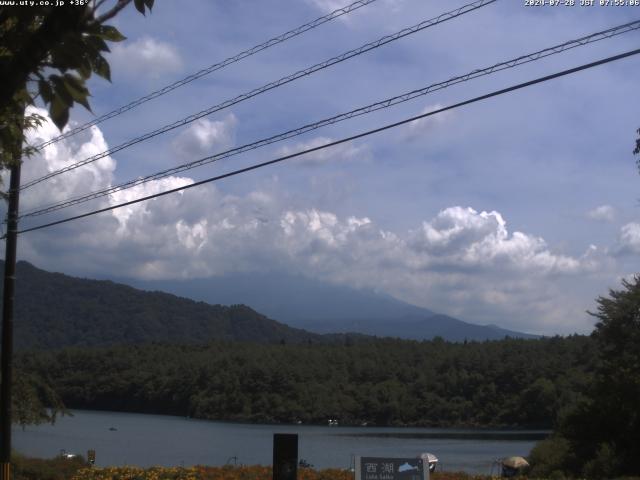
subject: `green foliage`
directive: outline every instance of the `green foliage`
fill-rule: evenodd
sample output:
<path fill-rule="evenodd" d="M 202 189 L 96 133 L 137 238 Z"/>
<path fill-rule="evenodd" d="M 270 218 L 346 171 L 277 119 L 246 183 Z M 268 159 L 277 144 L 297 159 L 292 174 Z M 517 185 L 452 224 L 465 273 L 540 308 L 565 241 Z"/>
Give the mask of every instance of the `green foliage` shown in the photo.
<path fill-rule="evenodd" d="M 388 339 L 355 343 L 350 346 L 339 344 L 261 344 L 216 342 L 205 345 L 170 345 L 164 344 L 94 348 L 71 348 L 55 351 L 24 354 L 17 359 L 23 369 L 38 375 L 47 375 L 68 407 L 180 415 L 209 419 L 255 422 L 283 422 L 326 423 L 328 418 L 336 418 L 343 424 L 447 426 L 496 426 L 551 427 L 562 398 L 573 398 L 571 390 L 580 388 L 572 377 L 583 378 L 593 366 L 592 340 L 586 336 L 534 340 L 508 340 L 461 344 L 433 341 L 418 342 Z M 533 412 L 530 404 L 533 397 L 537 403 Z M 555 386 L 548 389 L 547 381 Z"/>
<path fill-rule="evenodd" d="M 80 456 L 69 459 L 61 457 L 50 459 L 31 458 L 19 454 L 13 453 L 12 458 L 14 480 L 70 480 L 80 470 L 87 467 L 86 461 Z"/>
<path fill-rule="evenodd" d="M 76 102 L 90 110 L 88 101 L 89 93 L 85 83 L 93 72 L 109 80 L 109 66 L 102 53 L 109 51 L 106 41 L 120 41 L 125 38 L 114 27 L 104 25 L 132 0 L 117 0 L 111 8 L 107 7 L 97 16 L 96 1 L 63 8 L 55 7 L 52 2 L 37 2 L 33 5 L 0 8 L 0 76 L 2 83 L 0 90 L 0 169 L 19 165 L 23 157 L 33 154 L 34 148 L 25 144 L 25 131 L 38 126 L 44 118 L 34 114 L 25 116 L 26 106 L 35 104 L 37 96 L 48 107 L 51 118 L 60 130 L 67 124 L 70 109 Z M 53 421 L 57 413 L 63 408 L 59 399 L 46 381 L 46 376 L 35 377 L 25 372 L 16 372 L 13 399 L 14 419 L 21 424 Z M 143 13 L 153 7 L 153 0 L 135 1 L 136 8 Z"/>
<path fill-rule="evenodd" d="M 45 118 L 37 114 L 24 115 L 24 112 L 4 116 L 4 122 L 0 123 L 0 169 L 3 166 L 10 166 L 15 159 L 32 156 L 35 152 L 35 148 L 29 145 L 23 144 L 24 133 L 31 129 L 39 127 L 45 120 Z M 9 195 L 4 192 L 0 192 L 0 196 L 7 201 Z M 7 159 L 3 163 L 3 159 Z"/>
<path fill-rule="evenodd" d="M 23 426 L 30 424 L 54 423 L 57 415 L 67 413 L 61 400 L 48 381 L 46 375 L 38 375 L 20 370 L 16 370 L 13 375 L 13 386 L 14 386 L 12 398 L 13 422 Z"/>
<path fill-rule="evenodd" d="M 585 464 L 582 470 L 583 474 L 588 478 L 607 478 L 611 476 L 613 472 L 621 472 L 622 463 L 622 459 L 619 451 L 616 451 L 616 447 L 609 443 L 600 443 L 597 447 L 594 458 L 586 460 Z"/>
<path fill-rule="evenodd" d="M 553 436 L 538 443 L 532 450 L 528 458 L 532 467 L 528 472 L 530 477 L 535 478 L 564 478 L 568 476 L 570 470 L 569 466 L 573 463 L 571 457 L 570 444 L 566 439 L 559 436 Z"/>
<path fill-rule="evenodd" d="M 0 92 L 0 166 L 6 167 L 19 160 L 24 154 L 22 148 L 26 123 L 23 118 L 26 105 L 33 105 L 38 97 L 48 107 L 51 118 L 61 131 L 68 121 L 70 109 L 77 103 L 90 110 L 88 99 L 90 93 L 85 83 L 94 73 L 110 81 L 109 65 L 103 54 L 110 51 L 107 42 L 117 42 L 126 39 L 114 26 L 103 25 L 132 0 L 117 0 L 111 7 L 97 12 L 94 1 L 68 8 L 39 4 L 52 2 L 40 2 L 28 7 L 3 7 L 0 13 L 0 75 L 4 84 Z M 134 0 L 135 8 L 142 13 L 153 8 L 153 0 Z"/>
<path fill-rule="evenodd" d="M 127 343 L 162 342 L 200 343 L 215 339 L 251 341 L 275 343 L 284 339 L 286 343 L 343 341 L 348 336 L 325 337 L 289 327 L 266 317 L 243 305 L 224 306 L 207 304 L 159 292 L 146 292 L 108 281 L 87 280 L 42 271 L 25 262 L 18 262 L 15 311 L 15 349 L 38 348 L 60 348 L 66 346 L 110 345 Z"/>
<path fill-rule="evenodd" d="M 569 444 L 560 463 L 567 474 L 585 476 L 589 478 L 610 478 L 640 474 L 640 418 L 638 406 L 640 395 L 640 294 L 640 277 L 636 277 L 631 281 L 622 280 L 622 290 L 611 290 L 608 297 L 597 298 L 598 310 L 593 315 L 599 319 L 593 335 L 598 355 L 594 376 L 573 406 L 561 415 L 556 436 Z"/>
<path fill-rule="evenodd" d="M 573 443 L 576 452 L 584 458 L 592 459 L 585 467 L 584 473 L 594 476 L 601 474 L 628 475 L 640 473 L 640 466 L 637 461 L 640 456 L 640 417 L 638 407 L 640 395 L 640 321 L 640 277 L 636 277 L 630 282 L 623 279 L 621 290 L 611 290 L 608 297 L 598 297 L 598 311 L 594 314 L 599 320 L 593 335 L 598 347 L 599 362 L 593 384 L 589 391 L 589 397 L 565 422 L 562 431 Z"/>
<path fill-rule="evenodd" d="M 145 7 L 151 10 L 153 6 L 154 0 L 134 0 L 134 4 L 136 9 L 145 16 Z"/>

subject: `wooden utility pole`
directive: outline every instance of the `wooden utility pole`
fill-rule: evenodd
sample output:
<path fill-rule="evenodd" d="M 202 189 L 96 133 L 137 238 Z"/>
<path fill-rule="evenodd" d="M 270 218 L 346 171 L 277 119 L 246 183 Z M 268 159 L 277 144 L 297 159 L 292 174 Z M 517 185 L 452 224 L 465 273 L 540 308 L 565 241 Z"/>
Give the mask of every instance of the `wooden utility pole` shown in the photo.
<path fill-rule="evenodd" d="M 15 280 L 19 200 L 21 164 L 19 159 L 10 169 L 10 184 L 7 217 L 7 228 L 5 250 L 5 263 L 2 320 L 2 331 L 0 367 L 1 380 L 0 389 L 0 480 L 11 480 L 11 439 L 12 411 L 11 407 L 13 340 L 13 318 L 15 291 Z"/>

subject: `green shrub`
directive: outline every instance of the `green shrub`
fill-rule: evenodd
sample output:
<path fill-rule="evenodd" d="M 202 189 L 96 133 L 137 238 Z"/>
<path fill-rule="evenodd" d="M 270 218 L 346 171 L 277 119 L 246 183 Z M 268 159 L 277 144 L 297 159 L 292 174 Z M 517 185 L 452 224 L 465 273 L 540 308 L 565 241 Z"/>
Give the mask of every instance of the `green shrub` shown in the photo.
<path fill-rule="evenodd" d="M 14 480 L 69 480 L 75 475 L 78 470 L 87 466 L 85 459 L 80 456 L 69 459 L 61 457 L 57 457 L 50 459 L 31 458 L 18 454 L 14 454 L 12 458 L 14 476 Z"/>
<path fill-rule="evenodd" d="M 616 452 L 614 446 L 608 443 L 603 443 L 598 446 L 596 455 L 594 458 L 586 462 L 583 471 L 586 478 L 606 478 L 611 475 L 611 472 L 617 472 L 620 468 L 620 461 L 619 456 Z"/>
<path fill-rule="evenodd" d="M 552 436 L 538 443 L 532 450 L 529 457 L 529 462 L 531 466 L 529 472 L 530 478 L 541 478 L 559 479 L 567 477 L 567 461 L 570 454 L 570 443 L 565 439 L 558 436 Z"/>

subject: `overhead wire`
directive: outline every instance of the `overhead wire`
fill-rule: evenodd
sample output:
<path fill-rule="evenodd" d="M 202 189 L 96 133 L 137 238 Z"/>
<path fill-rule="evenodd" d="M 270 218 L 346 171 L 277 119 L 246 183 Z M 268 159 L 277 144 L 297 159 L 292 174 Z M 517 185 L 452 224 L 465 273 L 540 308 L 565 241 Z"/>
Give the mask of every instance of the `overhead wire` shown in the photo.
<path fill-rule="evenodd" d="M 343 113 L 275 135 L 222 152 L 138 178 L 100 190 L 85 194 L 43 207 L 38 207 L 24 213 L 18 218 L 33 217 L 49 213 L 93 200 L 155 180 L 211 163 L 306 133 L 310 131 L 393 106 L 466 81 L 525 64 L 581 46 L 640 29 L 640 19 L 614 27 L 508 60 L 500 62 L 488 67 L 477 69 L 465 74 L 415 90 L 399 95 Z"/>
<path fill-rule="evenodd" d="M 413 26 L 405 28 L 393 34 L 382 37 L 355 49 L 350 50 L 332 58 L 279 79 L 206 109 L 132 139 L 119 145 L 75 163 L 56 170 L 22 185 L 21 191 L 56 176 L 104 158 L 132 146 L 193 122 L 199 119 L 247 100 L 261 94 L 349 59 L 360 55 L 394 41 L 425 29 L 442 23 L 496 2 L 498 0 L 477 0 L 459 8 L 443 13 L 431 19 L 423 21 Z"/>
<path fill-rule="evenodd" d="M 142 202 L 224 179 L 288 160 L 300 156 L 322 150 L 381 132 L 447 111 L 538 84 L 554 79 L 639 54 L 640 48 L 568 69 L 498 90 L 441 108 L 373 129 L 319 146 L 307 149 L 229 172 L 168 190 L 74 216 L 28 228 L 20 230 L 16 233 L 21 234 L 51 227 Z"/>
<path fill-rule="evenodd" d="M 318 27 L 323 24 L 352 12 L 378 0 L 358 0 L 346 6 L 333 11 L 312 21 L 270 39 L 258 45 L 252 47 L 226 59 L 202 69 L 197 72 L 124 105 L 81 125 L 67 131 L 34 147 L 37 151 L 45 147 L 77 134 L 91 127 L 129 111 L 149 101 L 166 94 L 176 89 L 207 75 L 260 52 Z"/>

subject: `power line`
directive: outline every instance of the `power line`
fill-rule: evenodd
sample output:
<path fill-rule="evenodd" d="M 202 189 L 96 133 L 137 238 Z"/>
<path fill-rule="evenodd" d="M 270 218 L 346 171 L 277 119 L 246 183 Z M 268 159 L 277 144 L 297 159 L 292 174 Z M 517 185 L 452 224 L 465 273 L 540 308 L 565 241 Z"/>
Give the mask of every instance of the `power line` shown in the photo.
<path fill-rule="evenodd" d="M 38 150 L 79 133 L 93 126 L 120 115 L 158 97 L 166 94 L 180 87 L 218 70 L 222 69 L 241 60 L 316 28 L 321 25 L 376 1 L 378 0 L 359 0 L 349 5 L 335 10 L 328 14 L 268 40 L 260 44 L 243 51 L 218 63 L 214 64 L 184 78 L 120 107 L 82 125 L 63 133 L 52 139 L 42 143 L 35 147 Z"/>
<path fill-rule="evenodd" d="M 89 212 L 18 231 L 19 234 L 30 232 L 66 223 L 123 207 L 149 200 L 234 176 L 284 161 L 293 158 L 348 142 L 400 126 L 411 122 L 474 103 L 564 76 L 639 54 L 640 48 L 559 72 L 515 85 L 464 101 L 390 124 L 322 145 L 260 163 L 179 187 Z"/>
<path fill-rule="evenodd" d="M 201 118 L 247 100 L 261 94 L 349 59 L 355 57 L 399 39 L 455 18 L 493 3 L 498 0 L 478 0 L 451 11 L 443 13 L 436 17 L 419 23 L 411 27 L 405 28 L 391 35 L 385 36 L 379 39 L 312 66 L 289 75 L 211 107 L 140 136 L 81 161 L 67 166 L 24 184 L 21 188 L 23 190 L 58 175 L 98 160 L 139 143 L 193 122 Z"/>
<path fill-rule="evenodd" d="M 38 216 L 92 200 L 174 174 L 237 155 L 252 150 L 306 133 L 310 131 L 393 106 L 450 86 L 538 60 L 564 51 L 632 31 L 640 29 L 640 20 L 632 22 L 615 27 L 525 55 L 484 68 L 474 70 L 466 74 L 416 90 L 343 113 L 294 129 L 222 152 L 152 174 L 147 176 L 134 179 L 117 185 L 62 201 L 45 207 L 39 207 L 23 214 L 20 218 Z"/>

